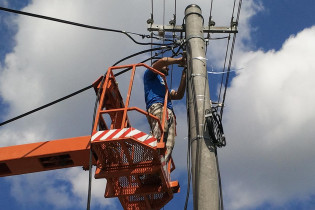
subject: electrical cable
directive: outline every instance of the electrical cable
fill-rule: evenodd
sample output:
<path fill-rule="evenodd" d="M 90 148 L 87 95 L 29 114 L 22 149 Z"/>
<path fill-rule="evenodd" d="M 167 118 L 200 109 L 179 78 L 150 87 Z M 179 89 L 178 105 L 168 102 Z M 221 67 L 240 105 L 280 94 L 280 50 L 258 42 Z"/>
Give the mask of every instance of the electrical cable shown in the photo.
<path fill-rule="evenodd" d="M 223 36 L 225 37 L 220 37 L 212 38 L 208 38 L 211 40 L 215 40 L 226 39 L 230 37 L 228 36 Z"/>
<path fill-rule="evenodd" d="M 187 159 L 187 188 L 186 197 L 185 201 L 184 210 L 187 210 L 188 202 L 190 193 L 190 189 L 191 173 L 192 173 L 191 170 L 191 151 L 190 134 L 190 129 L 188 129 L 188 138 Z M 187 117 L 187 122 L 188 128 L 190 128 L 190 124 L 189 115 L 190 110 L 188 97 L 186 97 Z M 188 88 L 186 88 L 186 96 L 188 95 Z M 188 82 L 188 77 L 186 77 L 186 85 Z"/>
<path fill-rule="evenodd" d="M 226 95 L 227 87 L 231 70 L 231 66 L 233 55 L 235 45 L 236 35 L 237 34 L 234 34 L 232 43 L 230 55 L 228 68 L 228 72 L 226 77 L 225 86 L 222 102 L 222 106 L 220 112 L 220 114 L 221 120 L 223 115 L 224 106 Z M 221 178 L 219 166 L 217 154 L 217 152 L 215 149 L 215 154 L 217 163 L 217 167 L 219 183 L 220 197 L 220 208 L 223 210 L 224 210 L 223 199 L 222 186 L 221 182 Z M 236 23 L 238 23 L 240 15 L 241 8 L 242 4 L 242 0 L 239 0 L 238 12 L 237 13 Z M 233 16 L 234 12 L 234 8 L 233 9 L 231 23 L 232 25 Z M 236 0 L 234 2 L 234 6 L 235 8 L 235 2 Z"/>
<path fill-rule="evenodd" d="M 131 32 L 128 32 L 120 30 L 105 28 L 87 25 L 85 24 L 78 23 L 56 18 L 45 16 L 32 13 L 25 12 L 11 9 L 2 7 L 0 7 L 0 10 L 17 14 L 29 16 L 37 18 L 44 19 L 52 21 L 76 26 L 86 28 L 97 30 L 106 31 L 110 32 L 121 33 L 125 35 L 137 44 L 142 45 L 151 45 L 151 43 L 142 43 L 137 41 L 132 37 L 129 34 L 137 35 L 142 37 L 143 38 L 151 38 L 151 36 L 149 35 L 140 34 Z M 153 45 L 162 45 L 164 44 L 158 43 L 153 43 Z"/>
<path fill-rule="evenodd" d="M 226 65 L 228 53 L 229 46 L 230 40 L 230 34 L 228 40 L 227 44 L 225 56 L 223 69 L 222 72 L 225 72 Z M 223 81 L 225 74 L 222 74 L 221 80 L 219 93 L 218 102 L 220 102 L 221 97 L 221 93 L 223 85 Z"/>
<path fill-rule="evenodd" d="M 213 4 L 213 0 L 211 0 L 210 11 L 209 16 L 209 20 L 208 24 L 209 28 L 210 29 L 212 18 L 212 12 Z M 207 38 L 210 39 L 210 32 L 208 32 Z"/>
<path fill-rule="evenodd" d="M 234 13 L 236 4 L 236 0 L 234 0 L 232 13 L 231 20 L 231 24 L 234 18 Z"/>
<path fill-rule="evenodd" d="M 157 48 L 149 49 L 138 52 L 128 56 L 118 61 L 111 66 L 115 66 L 123 61 L 127 60 L 128 59 L 144 53 L 155 51 L 163 49 L 167 48 L 165 49 L 170 48 L 170 49 L 173 47 L 159 47 Z"/>
<path fill-rule="evenodd" d="M 236 34 L 233 35 L 233 39 L 232 43 L 230 56 L 229 60 L 228 71 L 226 78 L 225 84 L 225 88 L 222 101 L 222 106 L 220 112 L 220 114 L 221 120 L 223 115 L 224 106 L 226 95 L 227 89 L 229 78 L 232 61 L 234 51 L 236 36 Z M 239 20 L 242 3 L 242 0 L 239 0 L 239 4 L 237 14 L 236 22 L 240 21 Z"/>
<path fill-rule="evenodd" d="M 227 58 L 229 46 L 231 36 L 230 38 L 230 33 L 229 35 L 227 45 L 225 56 L 224 63 L 223 71 L 221 72 L 225 72 Z M 223 80 L 225 75 L 222 75 L 221 80 L 220 89 L 219 93 L 218 102 L 220 102 L 221 97 L 221 93 L 223 84 Z M 234 0 L 232 12 L 231 17 L 231 24 L 232 24 L 234 17 L 234 13 L 236 4 L 236 0 Z"/>
<path fill-rule="evenodd" d="M 154 49 L 150 49 L 142 51 L 139 52 L 126 57 L 116 62 L 113 66 L 115 66 L 121 62 L 135 56 L 145 53 L 159 50 L 164 49 L 164 48 L 152 48 Z M 119 76 L 121 74 L 126 72 L 130 70 L 132 68 L 126 68 L 128 69 L 119 72 L 114 75 L 115 76 Z M 172 49 L 170 48 L 165 48 L 169 50 L 166 51 L 168 51 Z M 163 51 L 162 51 L 163 53 L 165 52 Z M 150 59 L 153 57 L 149 58 Z"/>
<path fill-rule="evenodd" d="M 165 0 L 163 0 L 163 30 L 164 32 L 165 20 Z"/>
<path fill-rule="evenodd" d="M 98 101 L 100 100 L 101 88 L 99 88 L 96 95 L 97 96 L 95 101 L 93 117 L 92 121 L 91 136 L 89 143 L 90 143 L 89 160 L 89 174 L 88 191 L 87 206 L 87 210 L 90 210 L 91 197 L 92 181 L 92 167 L 93 169 L 92 160 L 92 156 L 93 152 L 92 145 L 92 141 L 93 131 L 95 123 L 97 108 Z M 103 86 L 105 79 L 105 75 L 108 73 L 106 72 L 105 72 L 101 81 L 100 86 L 101 87 Z"/>
<path fill-rule="evenodd" d="M 212 20 L 212 12 L 213 4 L 213 0 L 211 0 L 210 10 L 209 17 L 209 23 L 210 25 L 210 21 Z"/>
<path fill-rule="evenodd" d="M 92 123 L 91 136 L 89 143 L 90 143 L 89 160 L 89 174 L 88 191 L 87 206 L 87 210 L 90 210 L 91 197 L 92 181 L 92 167 L 93 169 L 92 161 L 92 156 L 93 152 L 92 145 L 91 140 L 92 142 L 93 131 L 96 115 L 97 104 L 100 97 L 100 89 L 98 91 L 97 96 L 95 101 L 93 117 Z M 104 78 L 103 76 L 102 83 L 103 85 Z"/>
<path fill-rule="evenodd" d="M 19 119 L 36 112 L 53 105 L 64 100 L 76 95 L 85 91 L 93 87 L 93 85 L 90 85 L 86 87 L 68 95 L 56 100 L 42 106 L 25 113 L 11 119 L 5 121 L 1 123 L 0 122 L 0 127 L 4 125 Z"/>
<path fill-rule="evenodd" d="M 220 204 L 219 202 L 220 206 L 219 209 L 222 210 L 224 210 L 224 204 L 223 199 L 222 186 L 221 177 L 218 158 L 217 148 L 215 148 L 215 153 L 216 163 L 218 176 L 219 188 Z"/>

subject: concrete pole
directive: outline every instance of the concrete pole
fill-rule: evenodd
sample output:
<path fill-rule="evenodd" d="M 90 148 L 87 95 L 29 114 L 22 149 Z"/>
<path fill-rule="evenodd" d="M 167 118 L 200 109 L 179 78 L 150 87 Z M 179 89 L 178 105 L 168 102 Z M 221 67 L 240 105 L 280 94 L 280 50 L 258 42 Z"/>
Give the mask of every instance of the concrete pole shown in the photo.
<path fill-rule="evenodd" d="M 218 177 L 215 153 L 215 147 L 212 145 L 209 134 L 205 128 L 205 110 L 211 108 L 209 89 L 206 67 L 205 47 L 205 43 L 203 31 L 203 19 L 200 7 L 193 4 L 188 6 L 185 11 L 185 18 L 186 26 L 185 30 L 187 45 L 187 61 L 188 69 L 187 92 L 189 124 L 189 140 L 191 147 L 192 165 L 192 178 L 193 194 L 194 210 L 219 210 L 219 205 Z"/>

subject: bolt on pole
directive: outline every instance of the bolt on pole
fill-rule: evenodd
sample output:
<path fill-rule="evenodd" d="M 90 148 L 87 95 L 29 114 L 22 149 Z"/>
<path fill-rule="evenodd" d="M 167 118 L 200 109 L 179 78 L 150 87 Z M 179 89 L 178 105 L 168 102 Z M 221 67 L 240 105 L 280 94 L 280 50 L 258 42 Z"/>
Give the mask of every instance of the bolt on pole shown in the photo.
<path fill-rule="evenodd" d="M 199 6 L 193 4 L 186 7 L 185 12 L 185 19 L 186 27 L 185 27 L 187 58 L 188 73 L 187 82 L 187 92 L 189 124 L 189 142 L 191 146 L 192 168 L 193 204 L 195 210 L 219 210 L 219 200 L 218 177 L 215 152 L 215 148 L 206 129 L 205 122 L 205 110 L 210 109 L 211 107 L 209 88 L 206 67 L 205 43 L 203 27 L 203 21 L 202 12 Z"/>

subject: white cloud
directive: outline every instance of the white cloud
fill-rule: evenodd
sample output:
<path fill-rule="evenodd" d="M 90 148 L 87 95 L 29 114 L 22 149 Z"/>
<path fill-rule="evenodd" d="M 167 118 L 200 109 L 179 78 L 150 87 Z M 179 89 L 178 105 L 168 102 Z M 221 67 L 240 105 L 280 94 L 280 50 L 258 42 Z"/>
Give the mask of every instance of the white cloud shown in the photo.
<path fill-rule="evenodd" d="M 252 208 L 267 202 L 277 205 L 280 205 L 292 198 L 299 199 L 304 199 L 315 193 L 315 186 L 313 180 L 315 172 L 312 161 L 315 153 L 313 145 L 315 116 L 313 109 L 315 102 L 314 94 L 315 86 L 313 79 L 315 75 L 313 57 L 315 50 L 315 26 L 304 30 L 296 35 L 290 37 L 279 51 L 257 52 L 244 53 L 236 62 L 239 67 L 246 67 L 234 79 L 228 91 L 227 106 L 224 119 L 228 144 L 226 149 L 222 150 L 222 159 L 225 195 L 230 209 L 241 209 Z"/>
<path fill-rule="evenodd" d="M 3 5 L 5 7 L 9 6 L 8 5 L 8 1 L 6 0 L 2 0 L 0 1 L 1 5 Z"/>
<path fill-rule="evenodd" d="M 12 182 L 11 194 L 17 201 L 26 205 L 44 206 L 48 204 L 51 205 L 57 209 L 67 209 L 71 208 L 82 209 L 86 206 L 88 190 L 88 171 L 83 171 L 82 168 L 71 168 L 73 169 L 68 169 L 31 174 L 6 178 Z M 115 208 L 114 199 L 105 199 L 104 195 L 106 183 L 106 179 L 99 179 L 97 180 L 93 179 L 92 183 L 91 208 L 101 206 L 111 208 Z"/>
<path fill-rule="evenodd" d="M 67 171 L 64 176 L 65 180 L 68 180 L 69 177 L 71 177 L 70 181 L 72 185 L 71 189 L 73 193 L 79 197 L 79 202 L 80 206 L 85 206 L 87 201 L 88 178 L 88 171 L 84 172 L 81 168 L 72 168 Z M 106 179 L 92 179 L 91 192 L 91 202 L 92 206 L 109 206 L 112 208 L 116 207 L 115 206 L 114 200 L 118 201 L 114 198 L 104 198 L 105 191 L 106 185 Z M 93 173 L 94 175 L 95 166 L 93 169 Z"/>
<path fill-rule="evenodd" d="M 123 35 L 86 29 L 23 16 L 13 16 L 10 22 L 19 28 L 15 38 L 16 45 L 12 52 L 6 56 L 5 62 L 1 64 L 0 75 L 0 94 L 2 99 L 9 104 L 10 110 L 7 118 L 15 116 L 52 101 L 89 85 L 105 72 L 108 67 L 120 59 L 145 48 L 137 45 Z M 3 127 L 0 131 L 1 146 L 19 144 L 85 135 L 89 135 L 91 129 L 94 100 L 94 94 L 92 90 L 66 101 Z M 151 2 L 142 0 L 124 1 L 105 1 L 97 0 L 92 2 L 84 0 L 55 0 L 45 1 L 35 0 L 23 10 L 30 12 L 97 26 L 142 33 L 146 33 L 146 20 L 150 15 Z M 21 177 L 17 176 L 10 178 L 12 185 L 12 195 L 21 203 L 28 203 L 27 199 L 33 202 L 40 202 L 40 198 L 57 208 L 66 208 L 70 205 L 68 199 L 72 202 L 74 198 L 79 198 L 79 205 L 85 204 L 86 183 L 87 174 L 78 169 L 72 169 L 65 172 L 46 172 L 42 174 L 29 175 Z M 175 108 L 178 124 L 177 129 L 178 133 L 174 155 L 175 163 L 180 173 L 186 167 L 187 140 L 183 139 L 187 136 L 186 111 L 184 105 L 178 104 Z M 229 25 L 232 9 L 231 1 L 226 0 L 215 3 L 213 16 L 218 25 Z M 93 182 L 93 194 L 94 204 L 103 206 L 112 205 L 112 200 L 103 199 L 105 180 L 98 180 Z M 245 25 L 241 25 L 245 34 L 239 34 L 239 38 L 249 38 L 249 31 L 248 20 L 258 10 L 252 1 L 246 1 L 242 12 Z M 136 105 L 140 101 L 143 109 L 143 93 L 137 90 L 142 90 L 141 76 L 138 75 L 134 93 Z M 182 1 L 177 7 L 177 24 L 181 24 L 185 8 L 192 1 Z M 162 3 L 155 3 L 154 15 L 156 24 L 162 24 Z M 165 21 L 166 25 L 172 16 L 174 7 L 172 2 L 168 1 Z M 203 8 L 210 8 L 210 1 L 193 1 Z M 124 76 L 119 82 L 120 88 L 126 89 Z M 61 201 L 60 204 L 54 203 L 47 198 L 52 196 Z M 203 11 L 205 22 L 207 22 L 209 10 L 205 9 Z M 123 63 L 135 63 L 142 59 L 135 58 Z M 221 61 L 225 51 L 220 49 L 221 55 L 215 57 Z M 64 181 L 67 188 L 56 184 L 60 180 Z M 50 180 L 46 182 L 44 177 L 48 174 Z M 38 180 L 45 184 L 37 187 Z M 220 46 L 210 49 L 215 52 Z M 231 10 L 226 10 L 227 6 Z M 140 123 L 141 127 L 146 127 Z"/>

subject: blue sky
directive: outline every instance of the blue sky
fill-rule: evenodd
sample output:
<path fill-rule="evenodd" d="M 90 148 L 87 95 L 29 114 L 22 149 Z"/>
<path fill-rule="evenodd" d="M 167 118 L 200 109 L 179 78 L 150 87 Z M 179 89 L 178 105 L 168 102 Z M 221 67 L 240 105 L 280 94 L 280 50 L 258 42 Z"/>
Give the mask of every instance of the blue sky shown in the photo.
<path fill-rule="evenodd" d="M 225 209 L 251 209 L 255 210 L 270 209 L 315 209 L 314 197 L 315 191 L 313 159 L 315 152 L 313 144 L 315 116 L 312 109 L 315 105 L 314 64 L 313 59 L 315 52 L 315 2 L 311 0 L 292 1 L 286 0 L 266 0 L 264 1 L 244 1 L 233 60 L 233 69 L 242 69 L 233 74 L 227 94 L 227 102 L 224 114 L 224 126 L 227 138 L 227 146 L 219 150 L 219 157 L 223 186 Z M 124 36 L 105 32 L 98 32 L 32 18 L 13 15 L 0 11 L 0 122 L 25 112 L 82 88 L 94 81 L 114 62 L 133 53 L 147 48 L 134 44 Z M 3 209 L 86 209 L 87 173 L 77 168 L 18 176 L 0 179 L 0 201 Z M 130 31 L 146 32 L 146 21 L 151 11 L 151 1 L 136 0 L 132 3 L 121 1 L 96 1 L 92 2 L 84 0 L 18 1 L 0 0 L 0 6 L 12 8 L 87 24 Z M 85 135 L 90 132 L 94 98 L 94 93 L 89 91 L 72 99 L 0 128 L 0 146 L 5 146 Z M 186 162 L 187 132 L 178 133 L 174 154 L 176 168 L 172 179 L 178 179 L 181 185 L 181 193 L 176 196 L 164 209 L 183 209 L 187 187 Z M 93 181 L 92 209 L 121 209 L 119 202 L 115 199 L 104 199 L 105 180 Z M 221 71 L 223 64 L 225 41 L 212 41 L 208 47 L 208 70 Z M 213 17 L 217 25 L 228 25 L 231 15 L 233 0 L 214 1 Z M 197 3 L 202 9 L 206 21 L 208 18 L 210 1 L 177 1 L 178 21 L 183 17 L 184 8 L 191 3 Z M 187 131 L 185 101 L 175 103 L 179 131 Z M 209 75 L 212 100 L 217 97 L 217 83 L 221 78 L 217 75 Z M 155 24 L 162 24 L 162 2 L 155 2 Z M 166 23 L 172 17 L 174 2 L 168 2 L 166 12 Z M 134 63 L 145 58 L 140 56 L 124 63 Z M 174 73 L 174 87 L 178 82 L 178 73 Z M 143 100 L 141 94 L 135 96 L 135 102 Z M 120 89 L 125 89 L 123 84 L 126 78 L 122 76 Z M 123 8 L 119 7 L 122 2 L 127 5 Z M 140 81 L 136 89 L 142 89 Z"/>

